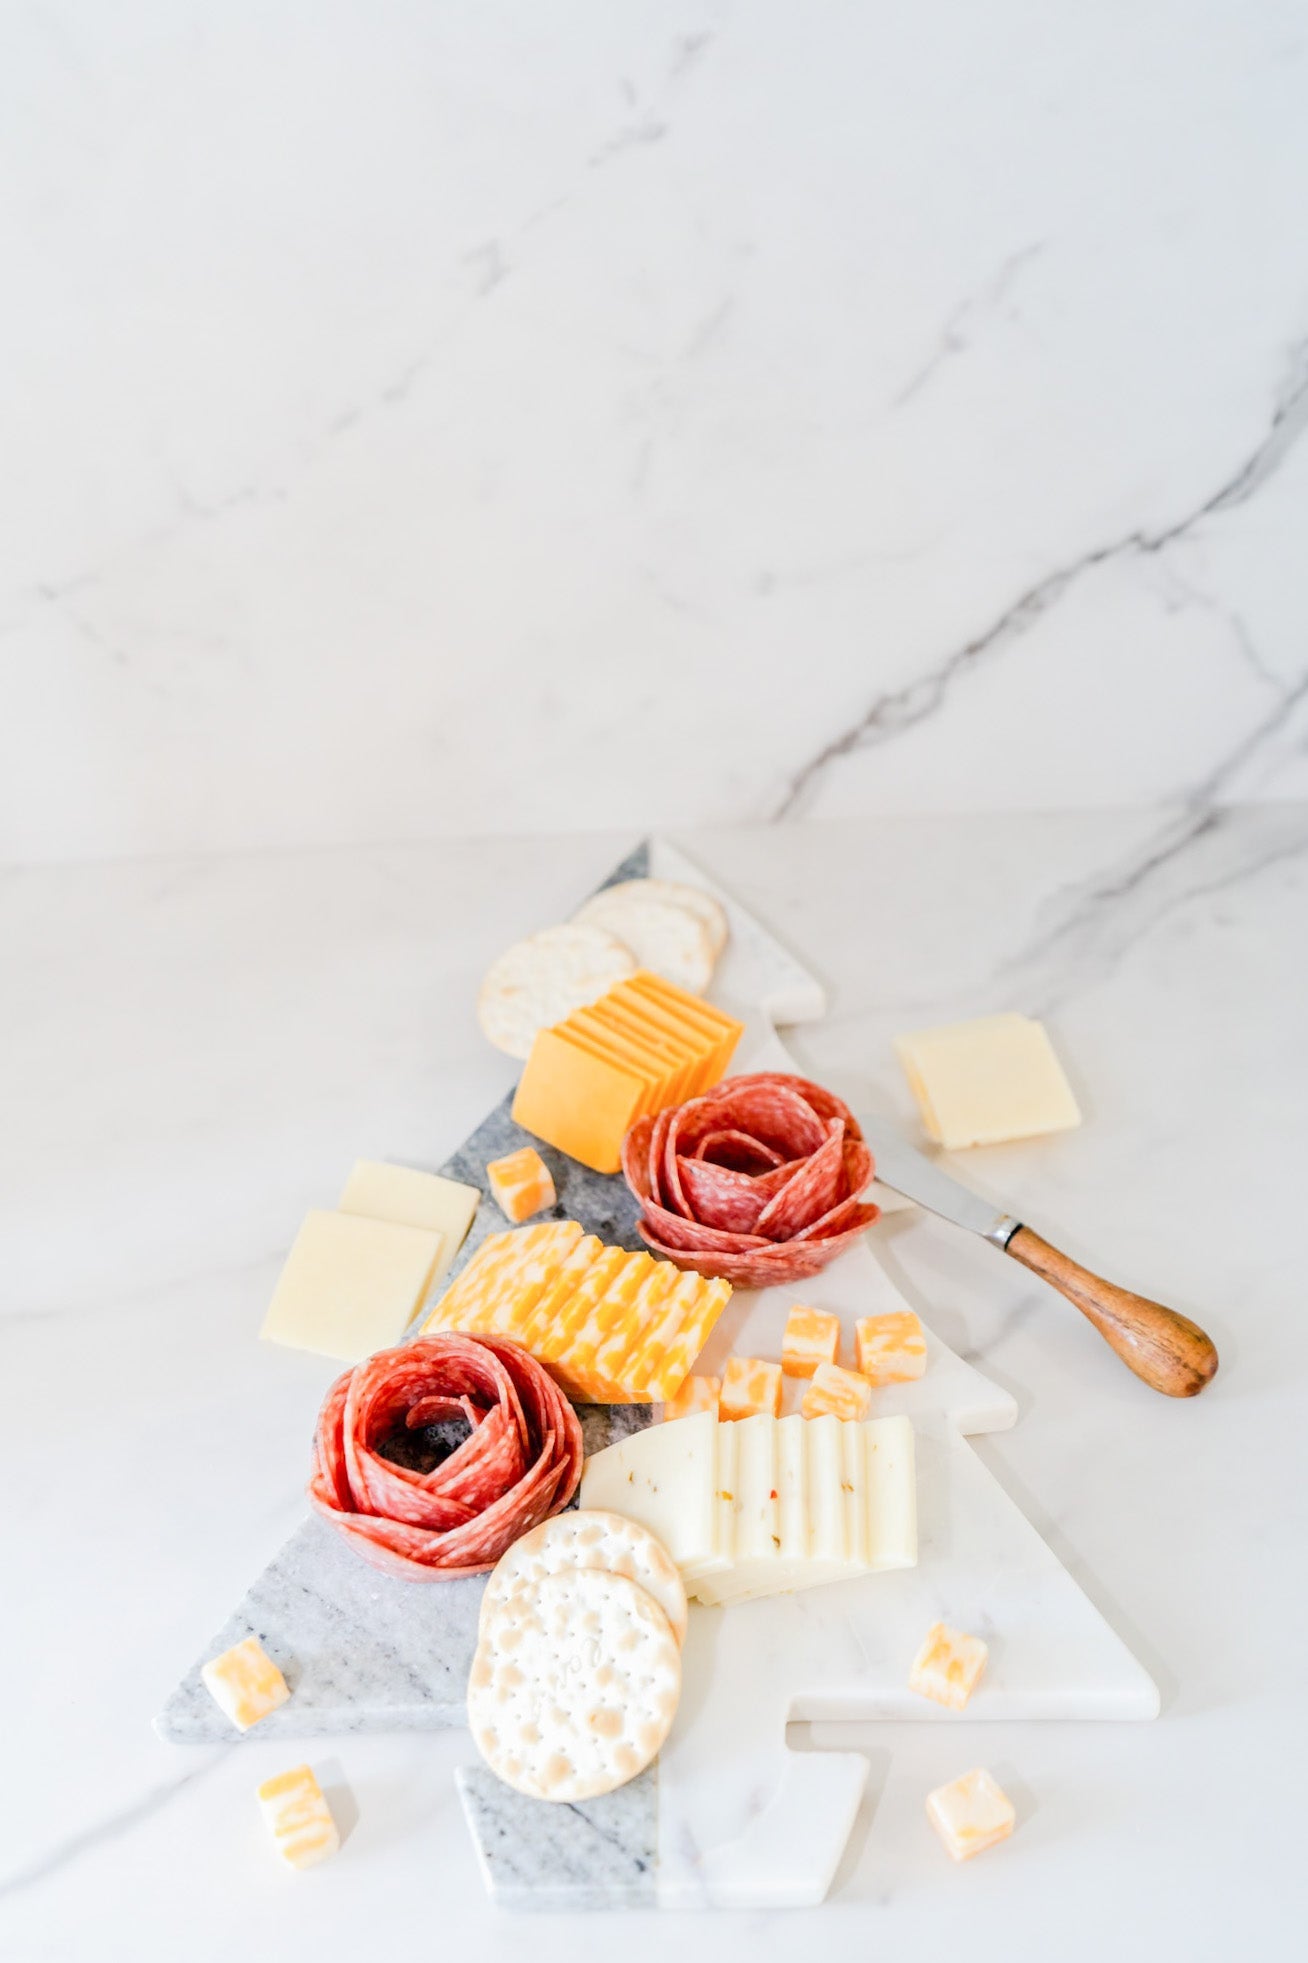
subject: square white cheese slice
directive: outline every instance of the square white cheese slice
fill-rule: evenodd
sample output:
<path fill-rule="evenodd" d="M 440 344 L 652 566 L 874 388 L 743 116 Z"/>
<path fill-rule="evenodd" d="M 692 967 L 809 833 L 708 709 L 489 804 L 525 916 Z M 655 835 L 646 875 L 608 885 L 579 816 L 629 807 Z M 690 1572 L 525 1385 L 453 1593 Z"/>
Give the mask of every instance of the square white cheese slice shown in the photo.
<path fill-rule="evenodd" d="M 590 1456 L 585 1463 L 580 1491 L 581 1508 L 613 1511 L 644 1526 L 660 1540 L 688 1582 L 695 1573 L 714 1564 L 717 1557 L 717 1418 L 710 1410 L 644 1429 Z"/>
<path fill-rule="evenodd" d="M 435 1287 L 443 1278 L 463 1243 L 482 1197 L 476 1188 L 422 1170 L 386 1163 L 359 1160 L 355 1164 L 338 1203 L 338 1211 L 436 1232 L 442 1236 L 442 1245 L 430 1286 Z"/>
<path fill-rule="evenodd" d="M 1072 1128 L 1082 1122 L 1079 1108 L 1042 1023 L 1018 1014 L 1006 1013 L 914 1033 L 897 1039 L 895 1048 L 917 1101 L 928 1136 L 950 1149 L 1024 1138 Z"/>
<path fill-rule="evenodd" d="M 279 1278 L 261 1330 L 262 1338 L 350 1363 L 399 1341 L 425 1298 L 442 1247 L 440 1233 L 343 1213 L 312 1211 L 306 1217 Z"/>

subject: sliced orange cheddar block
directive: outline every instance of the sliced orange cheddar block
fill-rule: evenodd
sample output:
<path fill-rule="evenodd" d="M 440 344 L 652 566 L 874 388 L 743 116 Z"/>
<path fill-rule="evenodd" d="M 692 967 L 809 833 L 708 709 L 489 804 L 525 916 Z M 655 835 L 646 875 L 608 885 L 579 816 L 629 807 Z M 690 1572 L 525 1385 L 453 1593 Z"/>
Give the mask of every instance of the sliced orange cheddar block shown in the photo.
<path fill-rule="evenodd" d="M 861 1420 L 867 1417 L 871 1403 L 871 1387 L 863 1377 L 830 1362 L 825 1362 L 817 1366 L 802 1401 L 801 1412 L 806 1419 L 829 1415 L 842 1420 Z"/>
<path fill-rule="evenodd" d="M 262 1783 L 257 1792 L 260 1807 L 279 1856 L 292 1867 L 304 1870 L 336 1852 L 340 1844 L 337 1827 L 314 1773 L 308 1765 L 301 1765 Z"/>
<path fill-rule="evenodd" d="M 783 1376 L 780 1364 L 753 1358 L 730 1356 L 723 1371 L 718 1412 L 722 1420 L 737 1420 L 756 1415 L 779 1416 Z"/>
<path fill-rule="evenodd" d="M 224 1713 L 240 1731 L 244 1732 L 287 1701 L 290 1691 L 281 1672 L 254 1636 L 250 1636 L 203 1665 L 200 1676 Z"/>
<path fill-rule="evenodd" d="M 783 1337 L 781 1360 L 783 1373 L 797 1377 L 811 1377 L 820 1363 L 835 1363 L 839 1345 L 840 1321 L 836 1314 L 796 1304 L 789 1311 Z"/>
<path fill-rule="evenodd" d="M 699 1411 L 710 1410 L 717 1416 L 722 1380 L 715 1376 L 690 1375 L 686 1377 L 680 1389 L 673 1398 L 663 1405 L 663 1421 L 673 1421 Z"/>
<path fill-rule="evenodd" d="M 578 1401 L 602 1403 L 666 1401 L 675 1396 L 732 1293 L 729 1284 L 679 1270 L 649 1254 L 606 1245 L 571 1221 L 523 1228 L 488 1238 L 424 1323 L 424 1334 L 448 1330 L 501 1335 L 522 1344 L 549 1370 L 566 1394 Z"/>
<path fill-rule="evenodd" d="M 719 1080 L 743 1029 L 740 1023 L 643 970 L 595 1002 L 536 1035 L 514 1099 L 513 1117 L 520 1125 L 597 1172 L 612 1173 L 619 1170 L 622 1138 L 636 1119 L 663 1110 Z"/>
<path fill-rule="evenodd" d="M 552 1176 L 538 1153 L 531 1147 L 524 1148 L 487 1164 L 486 1171 L 492 1194 L 501 1210 L 510 1221 L 520 1223 L 555 1203 L 557 1197 Z"/>
<path fill-rule="evenodd" d="M 988 1647 L 981 1639 L 953 1629 L 938 1621 L 930 1629 L 913 1663 L 908 1686 L 915 1692 L 957 1711 L 965 1707 L 985 1668 L 988 1657 Z"/>
<path fill-rule="evenodd" d="M 906 1311 L 885 1313 L 858 1320 L 855 1331 L 858 1372 L 874 1386 L 915 1380 L 925 1373 L 927 1361 L 926 1340 L 920 1320 L 914 1312 Z"/>
<path fill-rule="evenodd" d="M 987 1771 L 977 1768 L 931 1793 L 925 1802 L 928 1817 L 952 1858 L 961 1863 L 1012 1835 L 1016 1816 L 1012 1803 Z"/>
<path fill-rule="evenodd" d="M 621 1141 L 628 1128 L 642 1112 L 649 1090 L 648 1081 L 630 1068 L 578 1047 L 560 1027 L 538 1031 L 512 1106 L 514 1122 L 595 1171 L 612 1174 L 619 1170 Z"/>

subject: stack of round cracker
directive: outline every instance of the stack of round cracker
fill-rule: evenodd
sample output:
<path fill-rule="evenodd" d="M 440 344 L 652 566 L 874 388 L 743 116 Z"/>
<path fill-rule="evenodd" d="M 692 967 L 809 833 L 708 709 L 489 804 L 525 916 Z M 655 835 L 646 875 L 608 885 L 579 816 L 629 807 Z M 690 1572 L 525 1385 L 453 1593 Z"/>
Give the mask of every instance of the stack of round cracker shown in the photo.
<path fill-rule="evenodd" d="M 571 922 L 548 928 L 512 945 L 488 970 L 478 997 L 478 1017 L 484 1033 L 496 1047 L 522 1060 L 528 1056 L 536 1033 L 593 1002 L 636 969 L 649 969 L 693 994 L 705 994 L 727 937 L 727 917 L 718 902 L 699 888 L 661 879 L 632 879 L 601 889 L 579 909 Z"/>
<path fill-rule="evenodd" d="M 661 1543 L 643 1527 L 612 1512 L 573 1510 L 546 1521 L 512 1545 L 488 1578 L 468 1688 L 468 1716 L 475 1743 L 489 1767 L 512 1788 L 530 1797 L 560 1802 L 576 1802 L 614 1790 L 636 1776 L 655 1758 L 671 1727 L 681 1690 L 680 1647 L 686 1631 L 687 1603 L 680 1575 Z"/>

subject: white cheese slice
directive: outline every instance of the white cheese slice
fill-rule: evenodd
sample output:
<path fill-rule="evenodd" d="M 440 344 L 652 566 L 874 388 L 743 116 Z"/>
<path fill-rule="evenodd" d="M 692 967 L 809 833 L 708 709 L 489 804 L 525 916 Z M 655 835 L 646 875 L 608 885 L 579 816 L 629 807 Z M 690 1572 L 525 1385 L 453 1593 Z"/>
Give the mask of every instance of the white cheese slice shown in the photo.
<path fill-rule="evenodd" d="M 951 1150 L 1051 1133 L 1079 1125 L 1081 1118 L 1076 1100 L 1042 1023 L 1015 1013 L 1004 1013 L 919 1032 L 896 1039 L 896 1049 L 930 1137 Z"/>
<path fill-rule="evenodd" d="M 720 1429 L 731 1434 L 735 1457 L 731 1527 L 732 1531 L 730 1565 L 721 1573 L 697 1581 L 698 1598 L 709 1603 L 735 1599 L 752 1592 L 771 1593 L 778 1587 L 774 1575 L 779 1560 L 778 1493 L 776 1482 L 776 1434 L 779 1422 L 767 1413 L 724 1424 Z"/>
<path fill-rule="evenodd" d="M 336 1212 L 314 1211 L 307 1215 L 280 1275 L 260 1333 L 264 1339 L 350 1362 L 399 1342 L 426 1295 L 442 1247 L 441 1235 L 414 1227 Z"/>
<path fill-rule="evenodd" d="M 860 1571 L 868 1567 L 869 1513 L 867 1456 L 864 1448 L 863 1425 L 853 1421 L 841 1421 L 842 1470 L 842 1490 L 844 1507 L 846 1560 L 852 1571 Z"/>
<path fill-rule="evenodd" d="M 815 1570 L 833 1578 L 843 1573 L 847 1565 L 842 1433 L 840 1421 L 828 1415 L 807 1420 L 807 1457 L 810 1558 Z"/>
<path fill-rule="evenodd" d="M 440 1233 L 442 1244 L 430 1287 L 439 1285 L 464 1241 L 482 1196 L 476 1188 L 422 1170 L 386 1163 L 359 1160 L 355 1164 L 339 1200 L 337 1211 Z"/>
<path fill-rule="evenodd" d="M 810 1542 L 807 1492 L 806 1433 L 807 1420 L 796 1414 L 776 1421 L 776 1463 L 778 1502 L 778 1530 L 780 1559 L 787 1564 L 807 1562 Z"/>
<path fill-rule="evenodd" d="M 644 1526 L 662 1543 L 686 1579 L 717 1561 L 717 1434 L 720 1428 L 712 1411 L 705 1411 L 636 1432 L 586 1459 L 580 1491 L 580 1507 L 615 1512 Z"/>
<path fill-rule="evenodd" d="M 902 1415 L 868 1421 L 861 1426 L 868 1476 L 867 1557 L 872 1573 L 917 1565 L 917 1531 L 914 1433 L 910 1419 Z"/>

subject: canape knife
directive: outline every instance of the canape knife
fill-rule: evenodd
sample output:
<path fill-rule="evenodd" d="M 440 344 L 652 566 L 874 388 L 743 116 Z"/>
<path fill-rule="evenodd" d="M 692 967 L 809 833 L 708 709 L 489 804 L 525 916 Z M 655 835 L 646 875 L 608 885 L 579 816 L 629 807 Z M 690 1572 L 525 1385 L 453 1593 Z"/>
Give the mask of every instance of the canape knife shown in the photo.
<path fill-rule="evenodd" d="M 1188 1317 L 1100 1278 L 1060 1252 L 1019 1219 L 975 1195 L 903 1139 L 890 1125 L 860 1116 L 859 1120 L 875 1159 L 875 1178 L 928 1210 L 986 1240 L 1044 1279 L 1077 1307 L 1136 1375 L 1160 1392 L 1175 1397 L 1191 1397 L 1203 1390 L 1218 1368 L 1218 1355 L 1211 1338 Z"/>

